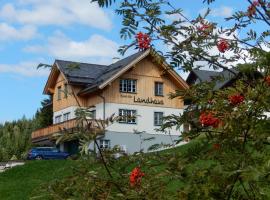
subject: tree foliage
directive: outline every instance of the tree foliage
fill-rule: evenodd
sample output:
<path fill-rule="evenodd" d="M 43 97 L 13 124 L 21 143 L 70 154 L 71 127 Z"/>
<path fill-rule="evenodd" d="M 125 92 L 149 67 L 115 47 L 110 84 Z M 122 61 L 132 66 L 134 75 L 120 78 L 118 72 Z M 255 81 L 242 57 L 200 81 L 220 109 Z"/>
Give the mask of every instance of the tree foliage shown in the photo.
<path fill-rule="evenodd" d="M 132 47 L 139 48 L 135 36 L 140 32 L 146 34 L 154 41 L 151 46 L 161 53 L 160 44 L 164 45 L 168 50 L 162 54 L 170 63 L 171 67 L 180 67 L 186 71 L 207 66 L 211 69 L 228 71 L 236 77 L 226 88 L 216 90 L 215 85 L 224 81 L 224 76 L 212 81 L 191 86 L 187 91 L 176 91 L 171 97 L 188 99 L 189 105 L 182 115 L 166 116 L 161 132 L 174 126 L 179 128 L 186 123 L 191 124 L 192 129 L 182 134 L 183 138 L 202 141 L 192 146 L 184 153 L 179 152 L 171 153 L 169 157 L 162 155 L 157 158 L 155 154 L 146 155 L 142 153 L 137 157 L 125 157 L 122 162 L 127 162 L 126 166 L 132 164 L 141 166 L 143 170 L 148 169 L 141 186 L 137 188 L 130 187 L 127 183 L 128 171 L 125 167 L 119 168 L 115 165 L 116 161 L 109 156 L 102 161 L 108 172 L 112 172 L 110 177 L 100 178 L 100 170 L 95 170 L 79 172 L 73 180 L 73 188 L 68 186 L 70 180 L 65 180 L 53 186 L 57 189 L 52 193 L 54 199 L 58 196 L 65 198 L 72 196 L 79 197 L 85 194 L 84 198 L 125 199 L 166 199 L 166 194 L 172 199 L 270 199 L 270 192 L 268 186 L 270 182 L 270 164 L 269 156 L 270 134 L 269 130 L 270 124 L 267 114 L 270 110 L 270 68 L 269 37 L 270 17 L 270 0 L 246 1 L 246 9 L 235 12 L 232 16 L 227 18 L 233 25 L 226 28 L 208 19 L 211 9 L 193 19 L 186 17 L 181 8 L 175 7 L 174 1 L 164 0 L 123 0 L 118 2 L 116 13 L 122 17 L 122 28 L 119 35 L 129 42 L 118 50 L 123 54 Z M 108 7 L 116 1 L 110 0 L 93 0 L 103 7 Z M 169 182 L 175 183 L 177 187 L 171 193 L 165 189 Z M 88 175 L 84 180 L 79 179 L 88 171 Z M 215 0 L 204 0 L 206 4 L 211 4 Z M 87 190 L 80 187 L 87 181 Z M 264 30 L 258 31 L 257 26 L 263 26 Z M 158 166 L 159 170 L 154 171 L 153 165 Z M 69 191 L 63 191 L 67 186 Z M 158 190 L 160 195 L 155 195 Z M 241 36 L 237 33 L 241 32 Z"/>
<path fill-rule="evenodd" d="M 52 107 L 50 99 L 46 99 L 41 102 L 41 108 L 37 110 L 35 117 L 32 119 L 27 119 L 24 117 L 21 119 L 3 124 L 0 124 L 0 161 L 6 161 L 12 158 L 25 159 L 27 155 L 28 149 L 32 147 L 31 136 L 32 132 L 37 129 L 46 127 L 52 124 Z"/>

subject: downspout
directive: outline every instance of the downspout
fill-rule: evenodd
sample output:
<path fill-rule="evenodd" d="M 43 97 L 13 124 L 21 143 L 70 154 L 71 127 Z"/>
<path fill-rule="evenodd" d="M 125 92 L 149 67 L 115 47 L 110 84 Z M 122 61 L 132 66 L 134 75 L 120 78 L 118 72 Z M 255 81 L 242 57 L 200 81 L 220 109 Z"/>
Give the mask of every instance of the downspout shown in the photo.
<path fill-rule="evenodd" d="M 105 120 L 106 113 L 105 109 L 106 109 L 105 103 L 106 105 L 106 101 L 105 97 L 99 94 L 98 96 L 101 98 L 102 98 L 103 102 L 103 120 Z"/>
<path fill-rule="evenodd" d="M 105 110 L 106 106 L 105 105 L 106 101 L 105 97 L 99 94 L 98 95 L 103 101 L 103 121 L 105 121 L 105 114 L 106 114 Z M 94 143 L 94 151 L 96 154 L 96 146 Z"/>

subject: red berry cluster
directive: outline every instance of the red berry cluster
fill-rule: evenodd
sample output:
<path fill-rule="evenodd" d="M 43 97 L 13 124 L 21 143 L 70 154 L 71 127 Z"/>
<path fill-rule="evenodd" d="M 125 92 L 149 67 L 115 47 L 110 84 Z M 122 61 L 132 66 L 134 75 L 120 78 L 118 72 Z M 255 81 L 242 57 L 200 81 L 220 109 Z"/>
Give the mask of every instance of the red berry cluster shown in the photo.
<path fill-rule="evenodd" d="M 270 86 L 270 75 L 265 77 L 265 81 L 268 86 Z"/>
<path fill-rule="evenodd" d="M 252 3 L 253 4 L 249 6 L 247 11 L 247 15 L 250 17 L 251 17 L 256 14 L 256 11 L 257 1 L 256 1 Z"/>
<path fill-rule="evenodd" d="M 229 100 L 230 104 L 234 105 L 234 106 L 239 104 L 243 102 L 245 98 L 244 97 L 244 96 L 240 94 L 237 94 L 229 96 Z"/>
<path fill-rule="evenodd" d="M 141 32 L 137 33 L 136 37 L 138 44 L 139 49 L 144 50 L 148 49 L 149 47 L 150 49 L 150 45 L 151 39 L 148 34 L 145 34 Z"/>
<path fill-rule="evenodd" d="M 219 143 L 215 143 L 214 145 L 213 143 L 213 149 L 218 150 L 222 147 L 221 146 Z"/>
<path fill-rule="evenodd" d="M 250 6 L 248 8 L 247 12 L 247 16 L 251 17 L 256 14 L 256 7 L 261 5 L 265 5 L 264 2 L 263 2 L 260 0 L 254 0 Z"/>
<path fill-rule="evenodd" d="M 132 171 L 130 175 L 129 181 L 130 179 L 130 184 L 132 187 L 135 186 L 140 185 L 142 177 L 145 175 L 141 170 L 139 167 L 135 167 Z"/>
<path fill-rule="evenodd" d="M 219 51 L 223 53 L 229 49 L 229 44 L 227 40 L 223 39 L 221 40 L 217 43 L 217 47 Z"/>
<path fill-rule="evenodd" d="M 199 27 L 198 26 L 198 30 L 202 33 L 203 33 L 204 36 L 210 35 L 209 34 L 212 28 L 212 25 L 208 24 L 201 23 L 203 24 Z"/>
<path fill-rule="evenodd" d="M 211 126 L 215 128 L 217 128 L 220 123 L 220 120 L 216 117 L 210 112 L 206 113 L 207 112 L 203 112 L 203 114 L 202 112 L 199 118 L 199 120 L 202 125 L 203 126 L 207 127 Z"/>

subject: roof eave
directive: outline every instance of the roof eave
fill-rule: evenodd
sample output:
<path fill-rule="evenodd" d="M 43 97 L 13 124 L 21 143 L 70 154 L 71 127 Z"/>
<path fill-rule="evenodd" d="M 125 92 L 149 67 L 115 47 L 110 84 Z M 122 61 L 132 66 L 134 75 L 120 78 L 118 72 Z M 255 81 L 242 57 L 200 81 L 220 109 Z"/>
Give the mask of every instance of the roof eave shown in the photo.
<path fill-rule="evenodd" d="M 50 93 L 48 85 L 49 85 L 49 81 L 56 72 L 54 69 L 56 69 L 53 67 L 57 67 L 56 68 L 59 72 L 59 74 L 63 74 L 62 75 L 68 84 L 69 84 L 69 82 L 67 78 L 63 72 L 62 73 L 61 69 L 58 64 L 56 60 L 52 66 L 51 72 L 48 78 L 45 86 L 43 92 L 43 94 L 47 95 L 51 95 L 51 93 Z"/>

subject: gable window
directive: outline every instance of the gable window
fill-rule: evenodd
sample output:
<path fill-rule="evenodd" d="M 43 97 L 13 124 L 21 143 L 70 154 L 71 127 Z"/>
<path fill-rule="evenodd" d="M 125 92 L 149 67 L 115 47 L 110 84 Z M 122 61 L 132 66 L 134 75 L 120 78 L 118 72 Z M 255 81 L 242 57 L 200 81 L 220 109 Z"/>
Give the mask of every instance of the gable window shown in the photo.
<path fill-rule="evenodd" d="M 64 84 L 64 98 L 67 98 L 68 96 L 68 85 L 66 84 Z"/>
<path fill-rule="evenodd" d="M 163 123 L 163 117 L 164 113 L 162 112 L 154 112 L 154 126 L 161 126 Z"/>
<path fill-rule="evenodd" d="M 137 89 L 137 80 L 129 79 L 121 79 L 120 82 L 120 92 L 132 93 L 136 93 Z"/>
<path fill-rule="evenodd" d="M 61 119 L 62 117 L 63 116 L 59 115 L 55 117 L 55 124 L 60 123 L 61 123 Z"/>
<path fill-rule="evenodd" d="M 136 110 L 135 110 L 119 109 L 119 123 L 134 124 L 136 124 Z"/>
<path fill-rule="evenodd" d="M 163 96 L 163 83 L 161 82 L 155 82 L 155 96 Z"/>
<path fill-rule="evenodd" d="M 70 112 L 66 113 L 63 115 L 63 121 L 68 121 L 70 118 Z"/>
<path fill-rule="evenodd" d="M 57 100 L 61 100 L 61 86 L 59 86 L 57 90 Z"/>
<path fill-rule="evenodd" d="M 110 147 L 110 140 L 100 140 L 100 148 L 103 149 L 109 149 Z"/>

